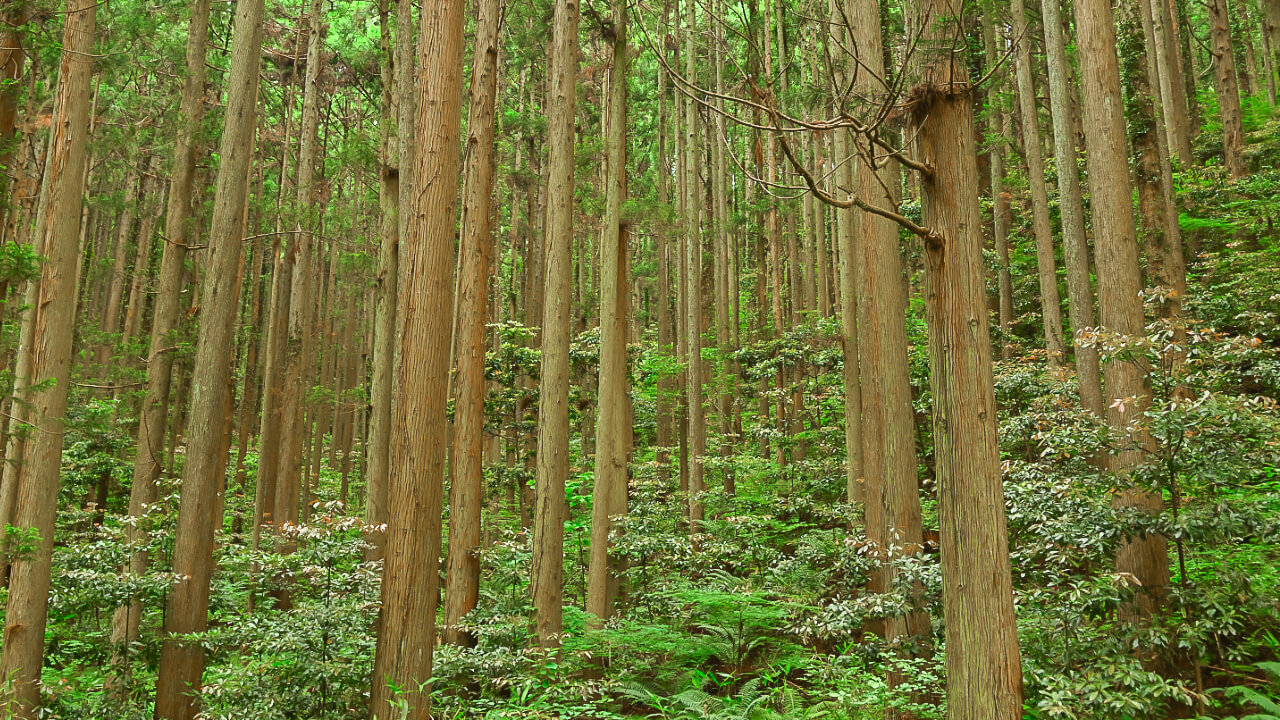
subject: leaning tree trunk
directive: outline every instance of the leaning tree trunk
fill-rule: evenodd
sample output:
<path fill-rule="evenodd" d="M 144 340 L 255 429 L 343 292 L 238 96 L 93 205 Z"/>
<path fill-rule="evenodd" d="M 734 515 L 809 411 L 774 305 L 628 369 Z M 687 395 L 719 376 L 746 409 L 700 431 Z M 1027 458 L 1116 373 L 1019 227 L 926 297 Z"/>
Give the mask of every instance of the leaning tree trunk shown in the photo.
<path fill-rule="evenodd" d="M 11 478 L 16 484 L 16 502 L 11 526 L 39 534 L 33 554 L 12 560 L 0 670 L 0 677 L 13 684 L 0 693 L 0 705 L 11 709 L 17 718 L 37 718 L 47 615 L 67 399 L 70 377 L 77 291 L 78 237 L 86 165 L 90 95 L 97 0 L 68 0 L 62 54 L 52 116 L 43 187 L 34 231 L 36 251 L 45 257 L 39 278 L 29 283 L 26 299 L 28 307 L 18 353 L 31 356 L 19 366 L 26 372 L 18 380 L 28 412 L 27 447 L 21 470 Z"/>
<path fill-rule="evenodd" d="M 182 299 L 192 190 L 197 166 L 196 150 L 204 112 L 204 89 L 206 77 L 206 47 L 209 30 L 210 0 L 197 0 L 191 8 L 186 55 L 187 72 L 183 85 L 172 175 L 165 220 L 165 234 L 148 357 L 146 390 L 140 415 L 129 506 L 130 517 L 141 518 L 156 501 L 164 451 L 164 438 L 173 365 L 174 332 L 179 322 Z M 140 600 L 117 609 L 113 621 L 113 642 L 122 644 L 125 651 L 137 640 L 142 608 Z M 149 562 L 149 553 L 135 546 L 127 572 L 133 575 L 145 574 Z M 135 523 L 128 528 L 129 544 L 136 546 L 145 542 L 147 525 Z"/>
<path fill-rule="evenodd" d="M 248 188 L 256 124 L 258 81 L 262 42 L 263 0 L 242 0 L 236 10 L 224 129 L 209 238 L 210 254 L 201 292 L 202 317 L 196 349 L 191 396 L 191 426 L 187 445 L 173 556 L 173 571 L 179 580 L 171 586 L 165 618 L 165 636 L 157 681 L 155 716 L 167 720 L 193 720 L 199 712 L 204 653 L 203 645 L 184 636 L 206 630 L 215 532 L 222 518 L 213 516 L 227 462 L 223 437 L 231 366 L 226 350 L 233 346 L 239 284 L 236 277 L 243 243 L 244 205 Z"/>
<path fill-rule="evenodd" d="M 494 130 L 498 67 L 499 0 L 484 0 L 477 8 L 477 28 L 468 123 L 466 183 L 462 217 L 461 261 L 454 436 L 446 590 L 444 614 L 444 639 L 451 644 L 474 645 L 474 638 L 460 627 L 463 618 L 478 602 L 480 571 L 479 555 L 483 493 L 483 461 L 485 394 L 485 361 L 489 287 L 493 250 L 491 211 L 495 165 Z"/>

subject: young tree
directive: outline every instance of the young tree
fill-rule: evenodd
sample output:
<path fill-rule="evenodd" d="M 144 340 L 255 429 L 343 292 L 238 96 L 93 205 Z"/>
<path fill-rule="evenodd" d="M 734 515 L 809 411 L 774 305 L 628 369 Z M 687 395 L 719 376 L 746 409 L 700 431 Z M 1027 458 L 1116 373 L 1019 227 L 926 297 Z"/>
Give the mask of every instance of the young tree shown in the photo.
<path fill-rule="evenodd" d="M 578 59 L 579 0 L 556 0 L 548 88 L 549 101 L 547 131 L 549 150 L 544 238 L 545 278 L 542 317 L 541 393 L 539 398 L 535 511 L 533 521 L 532 596 L 535 630 L 542 649 L 559 647 L 562 618 L 565 500 L 565 482 L 569 471 L 568 462 L 569 422 L 568 413 L 570 322 L 572 303 L 571 287 L 574 196 L 574 130 L 576 82 Z"/>
<path fill-rule="evenodd" d="M 453 288 L 453 264 L 461 122 L 461 88 L 465 3 L 461 0 L 446 0 L 422 6 L 416 96 L 422 115 L 415 124 L 411 161 L 401 167 L 411 169 L 407 227 L 401 246 L 402 269 L 399 312 L 402 336 L 422 341 L 403 343 L 397 365 L 396 386 L 397 408 L 392 443 L 388 528 L 382 590 L 382 607 L 371 691 L 370 716 L 380 718 L 404 715 L 410 720 L 425 720 L 430 716 L 429 697 L 424 684 L 431 676 L 438 595 L 446 431 L 446 397 L 450 362 L 449 345 Z"/>
<path fill-rule="evenodd" d="M 474 641 L 459 628 L 463 617 L 477 605 L 480 579 L 479 557 L 483 492 L 483 444 L 485 433 L 485 362 L 489 285 L 492 260 L 491 203 L 494 181 L 494 125 L 498 69 L 499 0 L 484 0 L 477 5 L 477 26 L 466 153 L 466 182 L 462 216 L 458 334 L 458 368 L 455 404 L 454 445 L 450 499 L 450 519 L 444 623 L 444 641 L 455 644 L 470 644 Z"/>
<path fill-rule="evenodd" d="M 68 0 L 45 172 L 33 237 L 36 251 L 45 257 L 39 278 L 28 284 L 26 299 L 29 308 L 23 324 L 19 350 L 18 387 L 29 414 L 24 431 L 29 437 L 24 458 L 8 453 L 7 460 L 18 463 L 17 472 L 5 472 L 7 482 L 16 483 L 16 501 L 11 526 L 36 532 L 39 538 L 33 555 L 12 561 L 5 616 L 4 641 L 0 659 L 0 677 L 13 683 L 0 697 L 0 707 L 12 708 L 19 719 L 37 718 L 43 658 L 68 389 L 71 378 L 72 346 L 77 293 L 78 237 L 87 160 L 87 138 L 90 125 L 90 81 L 93 71 L 97 2 L 93 0 Z"/>
<path fill-rule="evenodd" d="M 236 9 L 226 107 L 226 116 L 209 238 L 210 254 L 201 289 L 202 313 L 191 389 L 191 417 L 173 555 L 173 569 L 178 580 L 171 588 L 165 618 L 165 637 L 157 680 L 155 716 L 164 720 L 194 720 L 200 709 L 199 693 L 204 663 L 204 646 L 183 636 L 206 630 L 215 532 L 221 523 L 219 493 L 227 462 L 224 420 L 229 411 L 228 392 L 231 366 L 226 349 L 232 347 L 239 290 L 237 275 L 243 242 L 244 214 L 257 118 L 257 92 L 262 43 L 264 0 L 241 0 Z"/>

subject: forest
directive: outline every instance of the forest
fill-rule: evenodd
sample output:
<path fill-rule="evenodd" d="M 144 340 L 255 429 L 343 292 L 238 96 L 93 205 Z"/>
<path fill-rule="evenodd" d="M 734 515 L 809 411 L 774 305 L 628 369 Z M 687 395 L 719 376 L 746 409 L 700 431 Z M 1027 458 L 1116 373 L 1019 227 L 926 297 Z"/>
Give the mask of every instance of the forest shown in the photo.
<path fill-rule="evenodd" d="M 1165 720 L 1280 720 L 1280 0 L 0 0 L 0 717 L 28 720 Z"/>

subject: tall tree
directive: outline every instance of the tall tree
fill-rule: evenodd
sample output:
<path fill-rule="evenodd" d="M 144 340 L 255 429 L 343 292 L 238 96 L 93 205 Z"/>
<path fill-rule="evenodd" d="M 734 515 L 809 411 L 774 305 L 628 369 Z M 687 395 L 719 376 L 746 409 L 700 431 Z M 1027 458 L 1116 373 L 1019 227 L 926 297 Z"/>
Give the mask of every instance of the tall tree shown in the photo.
<path fill-rule="evenodd" d="M 12 561 L 5 616 L 4 641 L 0 657 L 0 676 L 13 684 L 0 695 L 0 706 L 11 708 L 19 719 L 36 718 L 41 697 L 40 681 L 43 658 L 67 399 L 71 376 L 72 345 L 77 292 L 78 236 L 87 161 L 87 138 L 90 125 L 90 81 L 93 71 L 97 2 L 93 0 L 68 0 L 43 185 L 33 234 L 35 250 L 45 257 L 38 278 L 29 284 L 25 300 L 29 308 L 21 333 L 17 384 L 27 409 L 25 457 L 7 453 L 7 461 L 19 464 L 17 473 L 5 473 L 6 481 L 16 483 L 16 502 L 11 525 L 17 529 L 34 531 L 40 537 L 33 554 Z"/>
<path fill-rule="evenodd" d="M 495 165 L 494 132 L 498 69 L 499 0 L 484 0 L 477 5 L 477 24 L 466 147 L 466 184 L 462 213 L 456 393 L 448 555 L 444 623 L 445 642 L 467 645 L 474 641 L 460 629 L 461 620 L 477 605 L 480 579 L 479 552 L 483 495 L 483 443 L 485 434 L 486 352 L 489 286 L 493 251 L 491 212 Z"/>
<path fill-rule="evenodd" d="M 1085 341 L 1080 331 L 1093 327 L 1095 315 L 1088 246 L 1085 234 L 1084 214 L 1073 118 L 1075 111 L 1071 67 L 1067 59 L 1060 3 L 1056 0 L 1041 0 L 1049 81 L 1051 112 L 1064 257 L 1066 266 L 1070 324 L 1072 329 L 1075 360 L 1082 407 L 1100 417 L 1104 411 L 1101 385 L 1100 362 L 1097 348 Z"/>
<path fill-rule="evenodd" d="M 558 648 L 562 623 L 565 499 L 565 483 L 568 472 L 569 421 L 568 414 L 570 324 L 572 301 L 571 292 L 574 196 L 575 95 L 578 58 L 579 0 L 556 0 L 548 85 L 547 139 L 549 148 L 544 238 L 545 278 L 542 313 L 541 393 L 539 397 L 535 511 L 533 520 L 532 597 L 535 629 L 540 647 Z"/>
<path fill-rule="evenodd" d="M 909 25 L 920 33 L 912 106 L 908 108 L 920 161 L 930 169 L 920 178 L 923 218 L 930 231 L 925 239 L 925 313 L 929 328 L 931 388 L 934 394 L 934 430 L 948 686 L 948 717 L 952 720 L 1014 720 L 1022 716 L 1022 682 L 1003 497 L 980 229 L 971 94 L 966 62 L 954 56 L 961 12 L 958 0 L 916 0 Z"/>
<path fill-rule="evenodd" d="M 426 720 L 430 715 L 429 696 L 423 684 L 431 677 L 438 596 L 446 432 L 446 397 L 450 362 L 449 343 L 453 289 L 453 265 L 461 123 L 461 89 L 465 4 L 462 0 L 446 0 L 422 6 L 417 63 L 416 104 L 422 114 L 415 124 L 410 162 L 401 167 L 411 169 L 407 227 L 401 245 L 402 270 L 398 312 L 402 338 L 424 338 L 424 342 L 404 342 L 397 364 L 396 385 L 397 408 L 392 443 L 388 528 L 382 590 L 382 609 L 372 683 L 370 713 L 375 718 L 403 712 L 409 720 Z"/>
<path fill-rule="evenodd" d="M 171 587 L 165 618 L 165 636 L 156 688 L 155 717 L 166 720 L 194 720 L 200 709 L 199 693 L 204 663 L 204 646 L 186 635 L 205 631 L 207 625 L 215 530 L 221 525 L 218 496 L 227 463 L 223 421 L 229 411 L 228 390 L 231 368 L 226 349 L 232 347 L 240 283 L 236 280 L 243 242 L 244 216 L 257 114 L 257 93 L 262 44 L 264 0 L 243 0 L 236 7 L 222 144 L 208 243 L 211 250 L 200 292 L 202 312 L 191 388 L 191 417 L 173 554 L 173 569 L 178 581 Z"/>
<path fill-rule="evenodd" d="M 688 493 L 690 532 L 696 535 L 705 514 L 701 494 L 705 491 L 706 424 L 703 392 L 702 337 L 702 211 L 704 191 L 700 175 L 702 149 L 698 123 L 697 102 L 692 98 L 685 98 L 682 128 L 684 139 L 684 268 L 683 307 L 686 357 L 685 370 L 688 419 Z M 686 6 L 685 74 L 688 79 L 696 78 L 697 45 L 695 39 L 697 28 L 697 4 L 689 0 Z M 781 258 L 775 254 L 776 269 L 780 267 Z"/>
<path fill-rule="evenodd" d="M 1210 57 L 1215 75 L 1220 119 L 1223 130 L 1223 151 L 1224 165 L 1231 177 L 1238 178 L 1248 174 L 1243 155 L 1245 146 L 1239 87 L 1227 0 L 1208 0 L 1207 5 L 1209 16 L 1211 46 Z"/>
<path fill-rule="evenodd" d="M 1109 0 L 1076 0 L 1075 11 L 1079 47 L 1083 123 L 1090 131 L 1086 135 L 1098 283 L 1099 321 L 1105 330 L 1125 336 L 1141 336 L 1144 332 L 1136 228 L 1132 210 L 1133 185 L 1129 174 L 1114 18 Z M 1117 569 L 1136 576 L 1143 590 L 1135 609 L 1145 613 L 1156 609 L 1168 584 L 1168 559 L 1164 537 L 1152 534 L 1126 541 L 1117 552 Z M 1107 404 L 1107 421 L 1116 432 L 1123 435 L 1150 403 L 1151 395 L 1144 368 L 1134 361 L 1114 358 L 1103 367 L 1106 391 L 1113 402 Z M 1143 450 L 1151 438 L 1140 428 L 1135 438 L 1123 438 L 1128 446 L 1111 456 L 1110 469 L 1123 479 L 1142 460 Z M 1140 488 L 1127 488 L 1119 495 L 1118 504 L 1148 513 L 1157 513 L 1163 505 L 1159 495 Z"/>
<path fill-rule="evenodd" d="M 1011 0 L 1012 32 L 1017 39 L 1015 72 L 1021 122 L 1023 156 L 1028 169 L 1028 179 L 1031 192 L 1033 223 L 1042 310 L 1042 321 L 1049 367 L 1058 367 L 1065 358 L 1065 354 L 1056 264 L 1048 202 L 1047 186 L 1044 178 L 1042 148 L 1032 63 L 1031 45 L 1024 0 Z"/>
<path fill-rule="evenodd" d="M 147 364 L 146 390 L 140 413 L 129 505 L 130 517 L 142 518 L 158 497 L 158 482 L 164 450 L 164 434 L 172 376 L 174 333 L 179 321 L 188 238 L 192 235 L 190 221 L 200 128 L 203 122 L 207 43 L 209 31 L 210 0 L 198 0 L 192 4 L 187 36 L 186 57 L 186 75 L 183 81 L 170 190 L 165 215 L 165 234 Z M 138 600 L 117 609 L 113 621 L 113 639 L 127 648 L 137 639 L 142 607 Z M 128 571 L 132 575 L 144 574 L 150 560 L 147 552 L 138 548 L 132 555 Z M 144 527 L 135 523 L 129 529 L 130 543 L 141 543 L 145 536 Z"/>
<path fill-rule="evenodd" d="M 621 213 L 627 190 L 626 164 L 628 51 L 625 3 L 617 2 L 614 7 L 610 29 L 613 44 L 608 82 L 609 91 L 606 123 L 607 149 L 605 217 L 601 237 L 599 416 L 596 431 L 595 484 L 593 490 L 591 544 L 586 611 L 598 618 L 606 619 L 612 615 L 614 603 L 619 594 L 619 564 L 609 553 L 614 519 L 627 512 L 627 406 L 628 402 L 626 317 L 627 303 L 627 249 L 629 228 Z"/>

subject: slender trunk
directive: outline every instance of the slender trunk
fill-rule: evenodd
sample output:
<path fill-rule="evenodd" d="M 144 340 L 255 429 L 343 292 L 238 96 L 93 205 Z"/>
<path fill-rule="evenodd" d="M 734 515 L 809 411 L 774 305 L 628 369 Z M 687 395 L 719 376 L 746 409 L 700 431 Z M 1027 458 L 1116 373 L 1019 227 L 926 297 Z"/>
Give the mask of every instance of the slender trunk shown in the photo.
<path fill-rule="evenodd" d="M 1153 19 L 1152 43 L 1155 49 L 1155 58 L 1163 108 L 1166 142 L 1177 157 L 1182 167 L 1189 168 L 1193 162 L 1190 127 L 1186 89 L 1169 0 L 1145 0 Z"/>
<path fill-rule="evenodd" d="M 192 406 L 193 427 L 186 454 L 172 566 L 178 581 L 171 587 L 165 619 L 165 636 L 157 682 L 155 716 L 167 720 L 191 720 L 199 713 L 201 679 L 204 663 L 204 646 L 182 636 L 206 630 L 213 559 L 214 534 L 222 519 L 212 516 L 227 460 L 222 436 L 231 366 L 225 352 L 232 346 L 239 287 L 235 277 L 243 242 L 243 213 L 253 149 L 262 36 L 263 0 L 242 0 L 236 10 L 224 129 L 209 240 L 211 254 L 201 295 L 202 315 L 195 359 Z"/>
<path fill-rule="evenodd" d="M 601 240 L 599 420 L 597 426 L 595 477 L 592 506 L 591 546 L 586 611 L 602 620 L 610 617 L 619 594 L 620 564 L 609 552 L 614 521 L 627 512 L 627 405 L 629 400 L 626 351 L 627 257 L 628 228 L 622 217 L 622 206 L 626 199 L 627 45 L 626 11 L 622 4 L 616 4 L 612 16 L 612 64 L 608 78 L 609 91 L 606 124 L 607 166 L 605 219 Z"/>
<path fill-rule="evenodd" d="M 499 0 L 484 0 L 477 8 L 477 24 L 466 151 L 466 182 L 462 218 L 462 231 L 457 370 L 449 535 L 444 623 L 444 640 L 450 644 L 473 645 L 475 639 L 461 628 L 462 619 L 478 602 L 480 567 L 479 558 L 483 484 L 486 324 L 488 320 L 488 294 L 493 252 L 491 213 L 495 166 L 494 128 L 498 67 Z"/>
<path fill-rule="evenodd" d="M 63 440 L 63 424 L 70 382 L 78 262 L 77 231 L 80 222 L 89 124 L 89 84 L 92 72 L 97 3 L 93 0 L 68 0 L 62 54 L 54 102 L 45 175 L 35 227 L 36 251 L 45 257 L 38 279 L 29 283 L 26 300 L 30 309 L 24 321 L 19 352 L 31 358 L 19 361 L 19 382 L 28 411 L 28 446 L 20 471 L 13 477 L 17 497 L 11 526 L 39 534 L 34 554 L 12 560 L 4 626 L 4 642 L 0 662 L 0 676 L 13 683 L 0 694 L 0 703 L 24 719 L 37 717 L 41 696 L 40 680 L 43 657 Z"/>
<path fill-rule="evenodd" d="M 1010 196 L 1004 189 L 1006 143 L 1009 127 L 1008 116 L 1004 108 L 1004 99 L 998 92 L 988 91 L 988 115 L 986 133 L 992 140 L 992 145 L 988 151 L 989 177 L 993 207 L 993 231 L 997 260 L 998 314 L 1001 337 L 1001 358 L 1007 360 L 1013 356 L 1013 346 L 1010 339 L 1014 313 L 1012 279 L 1009 267 L 1009 244 L 1008 239 L 1011 210 Z M 994 33 L 995 11 L 984 12 L 982 28 L 986 65 L 993 69 L 1000 60 Z"/>
<path fill-rule="evenodd" d="M 542 322 L 541 390 L 539 403 L 535 510 L 533 520 L 533 571 L 531 588 L 535 629 L 539 644 L 543 649 L 559 648 L 562 621 L 564 520 L 566 515 L 564 484 L 568 471 L 568 404 L 570 327 L 573 219 L 575 90 L 577 71 L 579 6 L 577 0 L 556 0 L 552 50 L 548 84 L 548 161 L 544 247 L 546 256 Z"/>
<path fill-rule="evenodd" d="M 161 472 L 173 363 L 173 348 L 176 344 L 175 332 L 179 323 L 186 270 L 185 265 L 192 193 L 197 165 L 196 154 L 200 129 L 203 123 L 206 70 L 206 47 L 209 31 L 210 0 L 198 0 L 192 4 L 186 51 L 186 76 L 183 84 L 170 190 L 166 210 L 163 248 L 147 363 L 146 389 L 140 413 L 128 515 L 141 519 L 158 499 L 157 483 Z M 117 609 L 113 621 L 112 639 L 122 651 L 128 652 L 137 638 L 142 608 L 140 600 Z M 146 573 L 150 554 L 136 546 L 127 571 L 134 576 Z M 128 539 L 132 546 L 145 543 L 149 526 L 139 520 L 129 527 Z M 127 674 L 119 687 L 127 687 Z"/>
<path fill-rule="evenodd" d="M 1219 116 L 1223 130 L 1223 151 L 1224 165 L 1232 178 L 1244 177 L 1248 172 L 1244 157 L 1245 143 L 1242 124 L 1242 113 L 1231 32 L 1231 27 L 1226 0 L 1208 0 L 1207 6 L 1209 15 L 1210 33 L 1212 47 L 1210 55 L 1217 85 Z"/>
<path fill-rule="evenodd" d="M 1066 357 L 1062 329 L 1061 306 L 1046 183 L 1044 178 L 1042 149 L 1032 70 L 1032 58 L 1024 0 L 1012 0 L 1013 34 L 1019 39 L 1016 51 L 1016 80 L 1021 118 L 1023 154 L 1028 170 L 1028 178 L 1031 194 L 1044 335 L 1050 369 L 1058 367 Z"/>
<path fill-rule="evenodd" d="M 107 375 L 107 364 L 115 344 L 114 336 L 120 329 L 120 315 L 128 253 L 128 243 L 133 230 L 134 218 L 134 210 L 137 206 L 139 190 L 142 179 L 140 171 L 133 171 L 126 179 L 126 191 L 123 208 L 117 223 L 115 240 L 112 253 L 112 263 L 107 280 L 107 286 L 100 327 L 103 334 L 103 341 L 96 349 L 95 361 L 101 378 Z"/>

